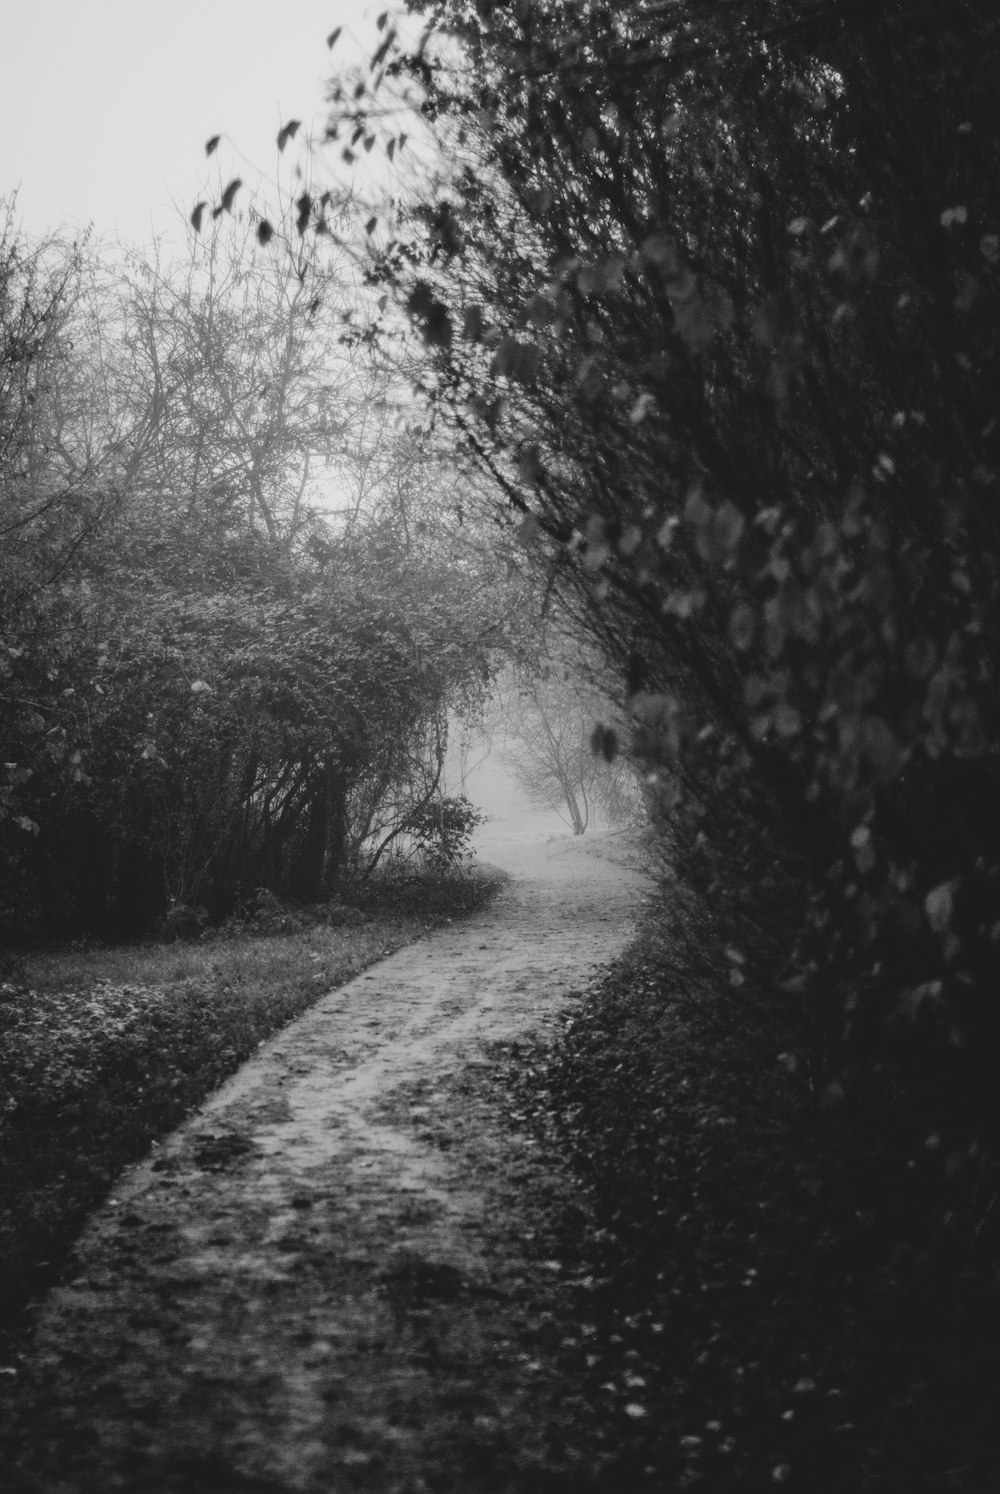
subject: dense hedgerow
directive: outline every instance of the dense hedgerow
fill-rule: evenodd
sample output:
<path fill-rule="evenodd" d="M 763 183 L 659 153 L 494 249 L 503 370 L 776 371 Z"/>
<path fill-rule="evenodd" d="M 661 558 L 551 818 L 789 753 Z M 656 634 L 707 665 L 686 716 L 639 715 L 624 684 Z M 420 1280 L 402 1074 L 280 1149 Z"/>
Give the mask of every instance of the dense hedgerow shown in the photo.
<path fill-rule="evenodd" d="M 1000 1048 L 1000 780 L 997 649 L 1000 638 L 1000 435 L 995 398 L 1000 322 L 1000 144 L 994 122 L 999 22 L 986 0 L 891 0 L 884 4 L 603 5 L 577 0 L 470 6 L 414 3 L 431 30 L 415 51 L 389 28 L 373 80 L 335 90 L 335 124 L 400 151 L 400 127 L 380 92 L 404 85 L 449 158 L 407 220 L 374 237 L 370 279 L 398 297 L 427 347 L 425 389 L 469 460 L 491 475 L 499 511 L 583 629 L 617 665 L 638 754 L 674 868 L 720 911 L 727 941 L 824 1022 L 841 1049 L 840 1089 L 896 1083 L 911 1111 L 910 1146 L 940 1135 L 944 1156 L 969 1160 L 998 1143 L 992 1078 Z"/>
<path fill-rule="evenodd" d="M 806 1019 L 791 1028 L 781 995 L 728 981 L 722 958 L 713 977 L 678 957 L 678 940 L 648 927 L 633 950 L 585 999 L 554 1046 L 519 1049 L 507 1068 L 519 1109 L 573 1165 L 583 1207 L 565 1222 L 567 1268 L 581 1284 L 579 1318 L 593 1327 L 578 1373 L 613 1453 L 602 1489 L 766 1488 L 774 1482 L 809 1491 L 991 1489 L 1000 1473 L 993 1419 L 997 1378 L 995 1166 L 943 1179 L 938 1148 L 912 1150 L 891 1091 L 849 1108 L 825 1091 L 821 1032 Z"/>

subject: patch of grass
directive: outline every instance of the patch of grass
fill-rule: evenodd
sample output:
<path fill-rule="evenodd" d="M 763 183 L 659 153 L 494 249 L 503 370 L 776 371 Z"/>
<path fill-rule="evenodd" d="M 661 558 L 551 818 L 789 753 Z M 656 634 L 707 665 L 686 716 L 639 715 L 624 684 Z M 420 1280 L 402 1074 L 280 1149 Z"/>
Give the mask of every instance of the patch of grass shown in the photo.
<path fill-rule="evenodd" d="M 959 1489 L 983 1494 L 1000 1486 L 995 1414 L 1000 1377 L 995 1171 L 989 1176 L 952 1176 L 933 1151 L 915 1157 L 900 1136 L 892 1102 L 857 1106 L 811 1082 L 805 1029 L 794 1009 L 751 990 L 683 979 L 674 944 L 652 928 L 587 998 L 553 1046 L 514 1053 L 506 1076 L 519 1108 L 549 1144 L 571 1155 L 585 1209 L 566 1219 L 565 1268 L 580 1285 L 576 1312 L 588 1353 L 567 1373 L 580 1380 L 612 1455 L 601 1490 L 795 1488 L 814 1494 Z"/>
<path fill-rule="evenodd" d="M 78 1231 L 125 1166 L 139 1159 L 196 1107 L 264 1041 L 326 992 L 441 923 L 484 906 L 501 884 L 498 874 L 471 872 L 409 878 L 404 886 L 378 881 L 351 904 L 303 912 L 272 906 L 257 911 L 253 924 L 188 942 L 31 954 L 20 961 L 17 979 L 0 986 L 0 1354 L 12 1352 L 31 1300 L 55 1280 Z"/>

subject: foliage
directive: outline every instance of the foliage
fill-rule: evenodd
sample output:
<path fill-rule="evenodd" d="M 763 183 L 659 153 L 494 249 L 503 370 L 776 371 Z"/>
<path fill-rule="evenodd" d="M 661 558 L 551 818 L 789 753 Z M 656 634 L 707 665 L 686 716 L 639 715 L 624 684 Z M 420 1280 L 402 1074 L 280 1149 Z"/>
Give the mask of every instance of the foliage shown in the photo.
<path fill-rule="evenodd" d="M 852 1112 L 815 1102 L 815 1081 L 823 1063 L 806 1013 L 794 1024 L 780 998 L 727 980 L 724 956 L 712 972 L 677 955 L 677 908 L 669 932 L 648 923 L 635 947 L 571 1012 L 553 1043 L 522 1045 L 507 1057 L 508 1107 L 572 1165 L 577 1188 L 565 1222 L 563 1272 L 579 1285 L 576 1321 L 584 1328 L 586 1352 L 565 1370 L 587 1399 L 595 1429 L 613 1453 L 599 1489 L 767 1488 L 774 1483 L 831 1494 L 852 1490 L 990 1489 L 998 1475 L 994 1406 L 998 1370 L 993 1287 L 997 1240 L 993 1181 L 984 1175 L 974 1190 L 959 1172 L 942 1182 L 934 1148 L 899 1166 L 906 1129 L 891 1103 Z M 716 933 L 703 917 L 691 934 L 702 952 Z"/>
<path fill-rule="evenodd" d="M 334 126 L 399 159 L 413 118 L 445 148 L 403 212 L 372 225 L 371 281 L 400 307 L 426 350 L 420 384 L 436 417 L 493 483 L 497 516 L 617 672 L 659 829 L 669 935 L 586 1009 L 553 1074 L 554 1099 L 608 1232 L 580 1262 L 609 1324 L 594 1360 L 593 1399 L 647 1377 L 651 1392 L 618 1428 L 630 1487 L 654 1464 L 659 1486 L 993 1487 L 996 1133 L 994 1075 L 1000 1043 L 1000 779 L 997 660 L 1000 613 L 997 384 L 1000 163 L 993 97 L 1000 29 L 984 0 L 842 4 L 599 4 L 589 0 L 526 0 L 513 7 L 443 1 L 411 6 L 428 24 L 416 47 L 390 27 L 373 72 L 334 89 Z"/>
<path fill-rule="evenodd" d="M 383 549 L 378 564 L 333 543 L 322 565 L 301 562 L 295 574 L 263 562 L 251 584 L 180 591 L 166 588 L 137 561 L 120 574 L 113 594 L 89 597 L 86 622 L 90 678 L 79 682 L 60 711 L 61 691 L 51 709 L 62 731 L 87 731 L 79 766 L 82 780 L 58 791 L 37 772 L 23 789 L 40 829 L 21 859 L 20 896 L 39 908 L 48 925 L 95 929 L 140 928 L 171 906 L 204 907 L 217 921 L 255 886 L 314 902 L 335 892 L 349 855 L 363 863 L 362 828 L 351 825 L 349 795 L 363 777 L 379 784 L 382 803 L 389 780 L 398 779 L 387 835 L 401 833 L 406 803 L 400 756 L 420 748 L 428 714 L 440 715 L 486 660 L 477 636 L 490 625 L 478 610 L 474 590 L 447 571 L 396 563 Z"/>
<path fill-rule="evenodd" d="M 494 566 L 465 541 L 452 546 L 446 519 L 425 530 L 426 490 L 440 470 L 405 428 L 388 431 L 384 385 L 382 419 L 369 423 L 364 399 L 380 376 L 370 364 L 365 385 L 356 350 L 321 332 L 313 303 L 348 294 L 335 266 L 295 273 L 217 234 L 179 267 L 134 257 L 112 295 L 98 260 L 60 245 L 24 246 L 10 230 L 5 241 L 3 291 L 7 458 L 0 475 L 7 544 L 0 566 L 0 755 L 5 765 L 0 800 L 0 921 L 8 937 L 95 932 L 105 936 L 149 931 L 161 918 L 180 929 L 228 916 L 261 888 L 308 903 L 331 897 L 344 878 L 365 873 L 435 797 L 447 717 L 474 702 L 509 631 Z M 321 470 L 351 502 L 350 518 L 325 520 L 313 505 Z"/>
<path fill-rule="evenodd" d="M 469 840 L 476 827 L 483 821 L 483 816 L 463 794 L 456 797 L 439 796 L 423 805 L 411 816 L 407 826 L 407 834 L 413 841 L 418 851 L 429 864 L 445 868 L 455 867 L 470 856 Z"/>
<path fill-rule="evenodd" d="M 978 2 L 880 5 L 862 16 L 838 4 L 603 6 L 584 0 L 529 0 L 520 6 L 416 5 L 431 27 L 415 50 L 392 37 L 386 67 L 354 97 L 341 93 L 340 116 L 400 147 L 399 127 L 378 91 L 402 86 L 449 151 L 437 183 L 375 252 L 371 278 L 394 292 L 426 346 L 430 399 L 495 483 L 504 510 L 592 637 L 616 663 L 677 869 L 729 914 L 725 937 L 771 961 L 772 976 L 849 1035 L 827 1079 L 844 1088 L 902 1084 L 915 1133 L 953 1136 L 956 1158 L 997 1142 L 991 1080 L 999 1041 L 1000 905 L 997 645 L 1000 592 L 995 401 L 1000 215 L 992 93 L 999 32 L 992 8 Z"/>

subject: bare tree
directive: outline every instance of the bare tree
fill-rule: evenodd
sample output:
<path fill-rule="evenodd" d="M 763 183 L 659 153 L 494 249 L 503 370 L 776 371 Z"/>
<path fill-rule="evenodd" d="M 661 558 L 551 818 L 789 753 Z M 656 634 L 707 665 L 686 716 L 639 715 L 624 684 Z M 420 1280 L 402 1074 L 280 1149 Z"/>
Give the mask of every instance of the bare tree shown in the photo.
<path fill-rule="evenodd" d="M 286 546 L 303 534 L 311 507 L 336 507 L 344 455 L 377 392 L 375 367 L 358 358 L 341 334 L 354 302 L 353 272 L 335 251 L 307 264 L 257 242 L 251 221 L 224 219 L 205 235 L 190 235 L 186 260 L 176 263 L 138 253 L 130 259 L 118 311 L 128 383 L 125 396 L 142 414 L 146 439 L 139 483 L 148 493 L 181 501 L 191 511 L 226 511 L 232 523 Z"/>
<path fill-rule="evenodd" d="M 504 733 L 500 756 L 535 806 L 556 811 L 578 836 L 597 819 L 616 824 L 626 823 L 636 815 L 641 800 L 638 781 L 630 761 L 618 757 L 612 762 L 593 750 L 594 730 L 619 714 L 611 695 L 607 675 L 594 661 L 560 640 L 551 655 L 533 668 L 511 669 L 503 679 L 499 695 L 499 729 Z"/>

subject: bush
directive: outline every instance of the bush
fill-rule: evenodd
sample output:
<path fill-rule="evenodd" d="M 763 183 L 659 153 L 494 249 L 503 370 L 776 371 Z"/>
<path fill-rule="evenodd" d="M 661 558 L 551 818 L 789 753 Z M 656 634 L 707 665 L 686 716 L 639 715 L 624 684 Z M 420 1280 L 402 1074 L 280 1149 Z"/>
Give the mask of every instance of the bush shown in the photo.
<path fill-rule="evenodd" d="M 448 49 L 409 57 L 398 40 L 388 78 L 410 78 L 455 167 L 402 242 L 375 256 L 371 278 L 395 289 L 426 345 L 437 412 L 497 484 L 498 511 L 572 614 L 618 668 L 655 819 L 679 854 L 674 868 L 715 904 L 726 939 L 769 963 L 768 976 L 847 1039 L 827 1076 L 848 1091 L 880 1084 L 907 1094 L 913 1147 L 943 1133 L 949 1157 L 999 1145 L 992 1077 L 1000 1052 L 1000 754 L 1000 526 L 1000 433 L 993 396 L 1000 331 L 1000 150 L 994 117 L 997 18 L 985 0 L 877 5 L 862 14 L 836 4 L 596 6 L 571 0 L 534 0 L 517 8 L 441 6 L 466 65 L 456 70 Z M 383 130 L 363 89 L 344 110 L 367 130 Z"/>
<path fill-rule="evenodd" d="M 457 797 L 440 796 L 423 805 L 408 819 L 407 832 L 428 864 L 441 870 L 457 867 L 471 855 L 470 842 L 474 829 L 483 822 L 485 817 L 464 794 Z"/>
<path fill-rule="evenodd" d="M 913 1154 L 895 1094 L 872 1094 L 850 1106 L 825 1087 L 822 1036 L 804 1014 L 794 1026 L 781 996 L 686 963 L 672 936 L 648 926 L 633 950 L 590 992 L 552 1048 L 516 1052 L 509 1075 L 518 1105 L 573 1164 L 592 1227 L 581 1235 L 575 1216 L 567 1221 L 568 1270 L 580 1284 L 579 1321 L 588 1324 L 587 1361 L 577 1368 L 599 1425 L 607 1424 L 616 1454 L 602 1489 L 758 1489 L 779 1482 L 823 1494 L 857 1490 L 991 1489 L 1000 1474 L 993 1424 L 999 1365 L 996 1334 L 997 1166 L 979 1158 L 971 1179 L 965 1161 L 944 1181 L 939 1163 L 944 1137 Z"/>

